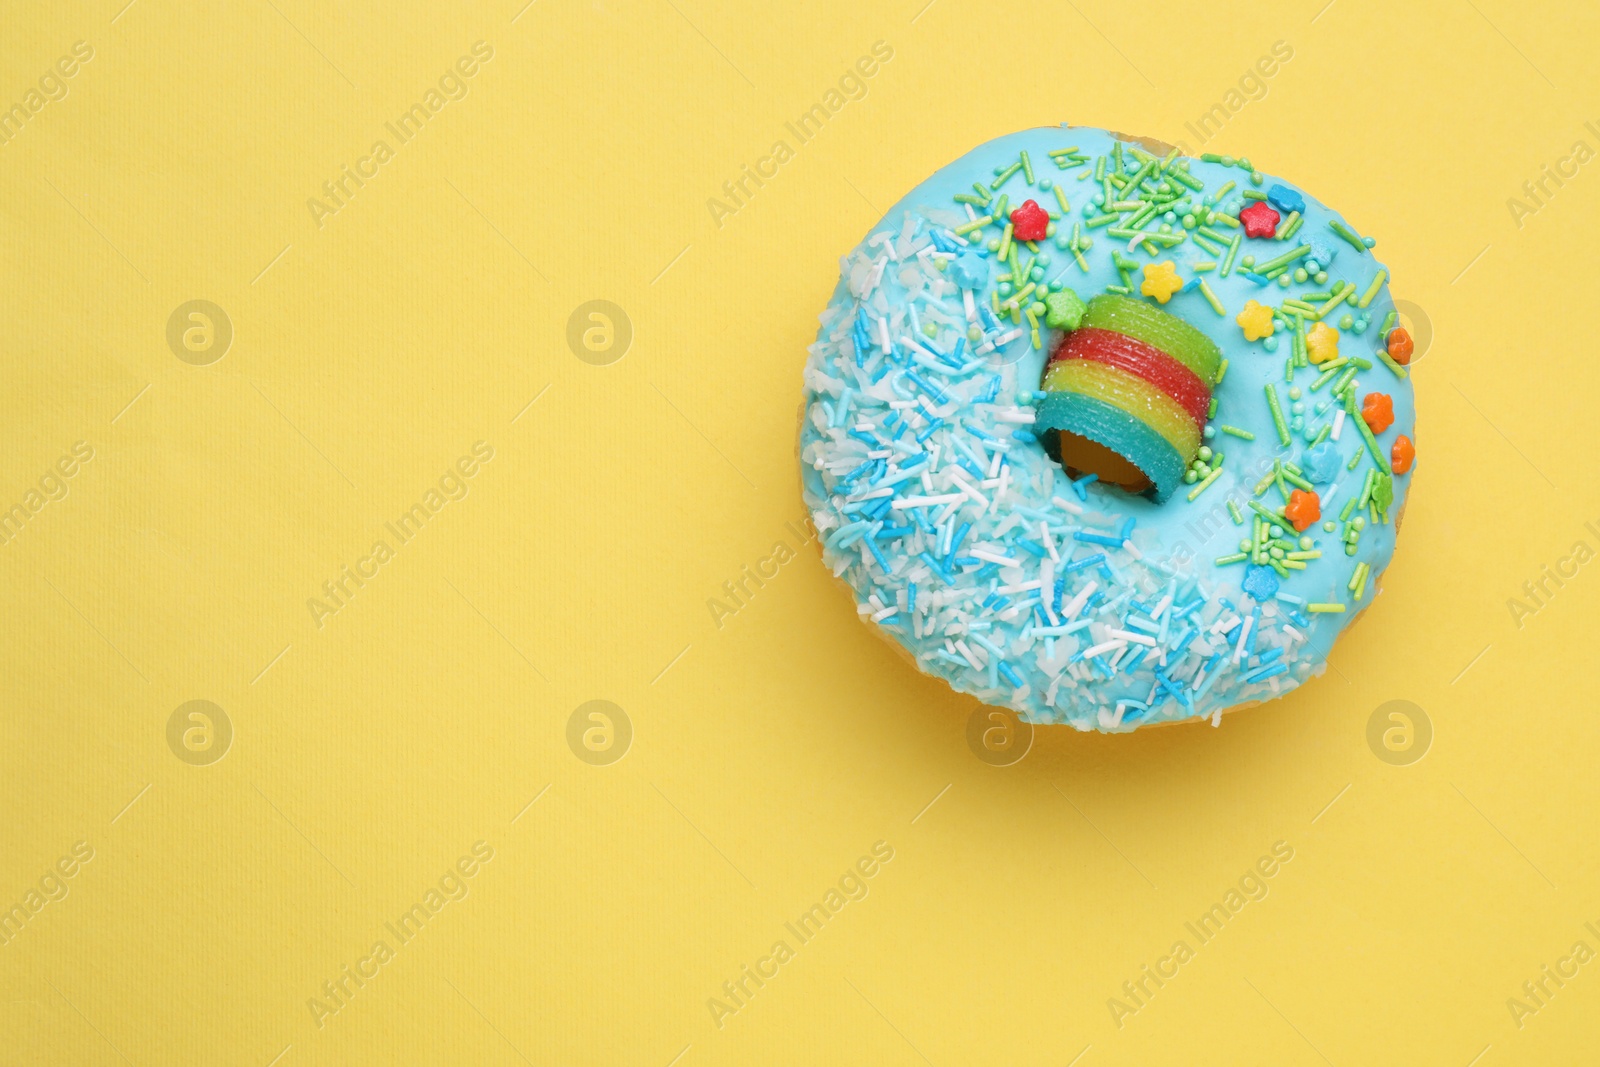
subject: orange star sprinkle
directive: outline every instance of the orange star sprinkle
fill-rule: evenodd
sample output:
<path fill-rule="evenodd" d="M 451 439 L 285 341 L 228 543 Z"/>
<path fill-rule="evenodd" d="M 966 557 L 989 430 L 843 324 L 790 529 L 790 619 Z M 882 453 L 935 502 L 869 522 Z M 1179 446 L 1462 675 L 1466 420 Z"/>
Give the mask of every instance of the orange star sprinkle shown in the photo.
<path fill-rule="evenodd" d="M 1387 393 L 1368 393 L 1363 402 L 1361 413 L 1368 426 L 1374 434 L 1381 434 L 1394 422 L 1392 399 Z"/>
<path fill-rule="evenodd" d="M 1391 467 L 1394 474 L 1399 475 L 1407 473 L 1413 464 L 1415 456 L 1415 450 L 1414 446 L 1408 437 L 1402 434 L 1398 436 L 1391 449 Z"/>
<path fill-rule="evenodd" d="M 1320 499 L 1316 493 L 1295 489 L 1291 491 L 1290 499 L 1285 509 L 1285 516 L 1297 532 L 1303 532 L 1320 518 Z"/>

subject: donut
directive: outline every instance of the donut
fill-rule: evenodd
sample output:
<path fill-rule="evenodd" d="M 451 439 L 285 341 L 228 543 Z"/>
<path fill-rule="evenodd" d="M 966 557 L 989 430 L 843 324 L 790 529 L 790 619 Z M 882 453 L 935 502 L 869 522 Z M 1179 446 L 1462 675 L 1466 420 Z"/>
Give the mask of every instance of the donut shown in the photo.
<path fill-rule="evenodd" d="M 1112 733 L 1193 719 L 1218 724 L 1224 711 L 1278 697 L 1324 671 L 1335 640 L 1377 598 L 1416 463 L 1411 343 L 1370 238 L 1294 184 L 1227 155 L 1186 156 L 1162 143 L 1082 126 L 1028 129 L 985 143 L 934 174 L 899 201 L 847 256 L 806 362 L 799 445 L 802 490 L 826 565 L 851 590 L 859 618 L 951 687 L 1030 722 Z"/>

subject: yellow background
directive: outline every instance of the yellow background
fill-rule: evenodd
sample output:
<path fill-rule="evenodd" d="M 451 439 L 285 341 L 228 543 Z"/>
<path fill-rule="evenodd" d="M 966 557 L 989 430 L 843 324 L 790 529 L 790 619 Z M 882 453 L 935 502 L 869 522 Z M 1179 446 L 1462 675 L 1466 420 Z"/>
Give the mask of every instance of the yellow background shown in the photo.
<path fill-rule="evenodd" d="M 1590 163 L 1519 227 L 1505 201 L 1595 133 L 1597 14 L 1556 0 L 1171 5 L 854 2 L 783 9 L 700 0 L 417 4 L 110 0 L 13 11 L 0 38 L 0 104 L 18 101 L 80 39 L 95 54 L 0 152 L 0 506 L 17 504 L 78 440 L 95 454 L 0 552 L 0 908 L 21 900 L 78 840 L 96 854 L 0 952 L 0 1062 L 7 1064 L 718 1064 L 807 1063 L 1560 1064 L 1594 1062 L 1600 962 L 1590 962 L 1519 1028 L 1505 1002 L 1600 922 L 1593 655 L 1600 570 L 1584 567 L 1519 627 L 1506 602 L 1581 539 L 1598 548 L 1592 314 L 1600 167 Z M 808 546 L 719 629 L 706 604 L 801 519 L 794 439 L 804 354 L 844 253 L 906 188 L 979 142 L 1020 127 L 1070 120 L 1177 140 L 1279 39 L 1295 54 L 1207 145 L 1303 183 L 1366 231 L 1436 336 L 1417 368 L 1421 453 L 1404 533 L 1382 596 L 1305 690 L 1224 722 L 1101 738 L 1045 729 L 1014 766 L 985 765 L 965 740 L 974 703 L 918 676 L 864 628 Z M 880 839 L 895 859 L 720 1030 L 706 1005 Z M 320 1029 L 306 1004 L 481 839 L 495 850 L 468 886 Z M 480 39 L 494 49 L 467 87 L 319 229 L 307 204 Z M 480 440 L 495 458 L 320 629 L 306 604 Z M 1107 1004 L 1280 839 L 1295 858 L 1120 1029 Z M 631 751 L 608 767 L 581 762 L 566 743 L 568 716 L 589 699 L 612 700 L 633 724 Z M 192 298 L 223 307 L 235 337 L 219 362 L 191 366 L 167 347 L 167 317 Z M 1415 702 L 1435 731 L 1425 759 L 1396 767 L 1368 748 L 1368 717 L 1390 699 Z M 235 735 L 223 760 L 196 767 L 167 746 L 168 717 L 195 698 L 224 708 Z M 592 298 L 620 305 L 634 334 L 621 360 L 593 366 L 567 345 L 568 316 Z M 880 39 L 895 54 L 809 144 L 784 131 Z M 705 202 L 782 137 L 796 156 L 719 228 Z"/>

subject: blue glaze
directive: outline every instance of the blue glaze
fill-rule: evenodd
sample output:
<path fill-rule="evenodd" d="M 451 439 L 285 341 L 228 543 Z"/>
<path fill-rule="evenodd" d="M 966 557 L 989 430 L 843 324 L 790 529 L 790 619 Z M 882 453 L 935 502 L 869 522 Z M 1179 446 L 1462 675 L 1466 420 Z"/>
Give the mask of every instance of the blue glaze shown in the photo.
<path fill-rule="evenodd" d="M 920 668 L 991 704 L 1011 707 L 1029 721 L 1111 732 L 1202 716 L 1283 694 L 1324 669 L 1326 649 L 1376 596 L 1412 476 L 1396 476 L 1388 523 L 1367 520 L 1354 555 L 1345 554 L 1342 526 L 1327 534 L 1319 521 L 1306 530 L 1321 558 L 1279 562 L 1285 573 L 1247 562 L 1218 566 L 1213 560 L 1237 555 L 1257 519 L 1250 502 L 1275 510 L 1284 503 L 1276 484 L 1251 495 L 1276 460 L 1299 463 L 1323 500 L 1323 518 L 1335 520 L 1375 466 L 1370 456 L 1346 470 L 1363 437 L 1348 414 L 1339 439 L 1295 455 L 1336 412 L 1327 388 L 1312 392 L 1320 368 L 1301 368 L 1284 381 L 1291 336 L 1280 321 L 1276 354 L 1246 342 L 1234 319 L 1248 298 L 1269 304 L 1346 281 L 1365 293 L 1381 263 L 1345 244 L 1328 226 L 1342 217 L 1289 183 L 1269 177 L 1269 191 L 1304 198 L 1303 225 L 1289 242 L 1245 238 L 1238 254 L 1263 262 L 1308 243 L 1328 281 L 1279 287 L 1241 267 L 1201 274 L 1228 312 L 1219 317 L 1199 292 L 1189 263 L 1214 258 L 1191 239 L 1151 254 L 1085 225 L 1101 184 L 1077 177 L 1116 144 L 1103 130 L 1041 128 L 1016 133 L 981 146 L 911 190 L 849 255 L 807 364 L 801 456 L 804 495 L 820 533 L 825 561 L 853 590 L 862 617 L 912 654 Z M 1058 239 L 1078 225 L 1094 245 L 1082 254 L 1089 272 L 1056 246 L 1048 275 L 1087 299 L 1124 282 L 1112 256 L 1127 265 L 1136 295 L 1142 265 L 1174 259 L 1187 286 L 1164 307 L 1217 341 L 1229 363 L 1214 420 L 1252 432 L 1252 442 L 1219 433 L 1207 442 L 1225 456 L 1220 476 L 1191 503 L 1185 483 L 1162 505 L 1062 471 L 1031 432 L 1044 360 L 1063 334 L 1040 323 L 1041 347 L 989 302 L 1010 266 L 986 249 L 998 226 L 957 238 L 952 231 L 972 218 L 952 197 L 1016 161 L 1023 150 L 1060 185 L 1074 210 L 1063 217 L 1053 197 L 1040 201 L 1056 221 Z M 1373 362 L 1356 376 L 1356 397 L 1382 391 L 1392 396 L 1395 424 L 1377 438 L 1384 463 L 1399 432 L 1415 440 L 1413 392 L 1373 354 L 1380 340 L 1341 330 L 1339 354 Z M 1283 395 L 1292 383 L 1305 394 L 1304 432 L 1282 448 L 1262 391 L 1269 382 Z M 1195 208 L 1245 170 L 1189 159 L 1186 173 L 1205 187 L 1186 194 Z M 1048 152 L 1076 145 L 1091 165 L 1057 172 Z M 1382 322 L 1394 305 L 1384 285 L 1359 319 Z M 1346 586 L 1358 561 L 1371 569 L 1364 598 L 1354 602 Z M 1343 603 L 1343 614 L 1308 612 L 1307 604 Z M 976 282 L 970 319 L 960 282 Z M 1142 166 L 1125 141 L 1125 174 Z M 1342 305 L 1322 319 L 1332 327 L 1353 305 Z M 1230 499 L 1244 518 L 1237 526 L 1225 508 Z M 886 318 L 891 351 L 881 350 Z M 1301 537 L 1284 523 L 1284 542 Z"/>

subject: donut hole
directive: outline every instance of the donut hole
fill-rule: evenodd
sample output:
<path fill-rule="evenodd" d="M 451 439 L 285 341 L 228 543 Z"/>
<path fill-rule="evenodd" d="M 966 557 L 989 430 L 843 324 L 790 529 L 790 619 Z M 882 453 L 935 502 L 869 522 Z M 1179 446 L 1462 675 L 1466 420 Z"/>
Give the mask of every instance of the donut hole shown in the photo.
<path fill-rule="evenodd" d="M 1151 490 L 1152 484 L 1148 476 L 1130 461 L 1107 446 L 1071 431 L 1058 431 L 1058 459 L 1070 477 L 1078 478 L 1093 474 L 1100 483 L 1118 487 L 1130 493 L 1143 494 Z"/>

